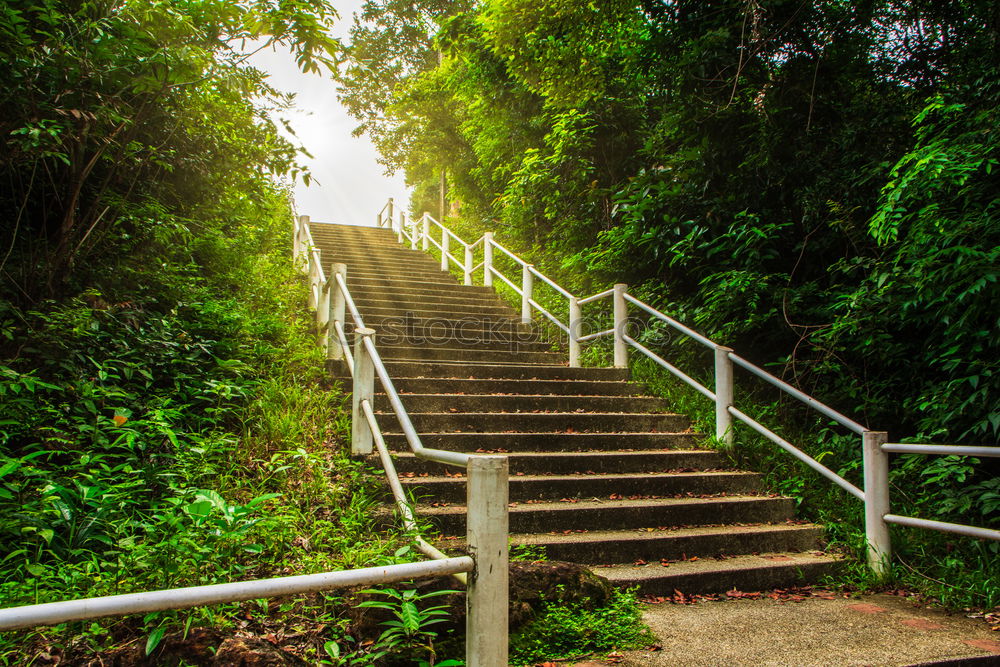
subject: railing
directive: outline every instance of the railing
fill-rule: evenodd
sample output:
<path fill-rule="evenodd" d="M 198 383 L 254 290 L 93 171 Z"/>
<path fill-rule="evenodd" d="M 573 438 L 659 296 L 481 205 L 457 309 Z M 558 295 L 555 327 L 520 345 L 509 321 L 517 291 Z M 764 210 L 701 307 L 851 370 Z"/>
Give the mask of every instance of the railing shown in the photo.
<path fill-rule="evenodd" d="M 629 347 L 641 353 L 715 404 L 715 436 L 721 444 L 732 446 L 734 420 L 744 424 L 865 504 L 865 529 L 870 567 L 879 575 L 886 574 L 891 556 L 888 523 L 923 528 L 1000 541 L 1000 531 L 990 529 L 890 514 L 888 474 L 890 453 L 1000 457 L 1000 447 L 974 447 L 888 443 L 887 432 L 871 430 L 789 384 L 737 354 L 628 293 L 627 285 L 621 284 L 588 297 L 577 297 L 495 240 L 493 233 L 488 232 L 472 243 L 467 243 L 427 213 L 407 226 L 403 211 L 394 218 L 394 206 L 391 198 L 376 218 L 376 226 L 392 228 L 401 244 L 408 240 L 411 248 L 428 251 L 432 245 L 441 252 L 441 270 L 456 268 L 462 273 L 465 285 L 473 285 L 474 273 L 481 271 L 482 285 L 492 286 L 497 278 L 519 296 L 522 322 L 532 322 L 535 311 L 568 336 L 568 362 L 571 367 L 580 367 L 582 344 L 606 337 L 613 338 L 613 366 L 620 368 L 628 367 Z M 739 409 L 734 404 L 734 367 L 739 367 L 860 436 L 863 462 L 863 490 L 844 478 Z M 714 356 L 714 388 L 708 388 L 629 335 L 628 328 L 630 305 L 712 351 Z M 584 335 L 582 306 L 607 299 L 612 299 L 613 327 Z M 555 292 L 555 299 L 566 299 L 568 316 L 565 322 L 535 299 L 536 279 Z M 521 268 L 520 283 L 502 273 L 494 260 L 500 254 Z M 462 261 L 450 252 L 452 240 L 464 249 Z M 482 245 L 482 261 L 475 263 L 475 250 Z"/>
<path fill-rule="evenodd" d="M 416 456 L 468 469 L 467 539 L 470 556 L 448 557 L 418 536 L 418 548 L 432 559 L 427 561 L 332 572 L 81 599 L 0 609 L 0 631 L 107 617 L 264 598 L 305 594 L 350 587 L 379 585 L 445 575 L 462 577 L 471 572 L 467 587 L 467 621 L 466 664 L 477 667 L 497 667 L 507 664 L 507 519 L 507 457 L 470 455 L 423 448 L 375 347 L 373 331 L 365 328 L 344 281 L 346 267 L 339 264 L 331 282 L 325 279 L 319 251 L 313 244 L 307 216 L 294 220 L 293 255 L 309 276 L 309 300 L 332 358 L 346 358 L 354 381 L 352 453 L 369 454 L 375 442 L 406 529 L 416 532 L 416 524 L 384 442 L 372 406 L 375 374 L 379 377 L 393 409 Z M 344 329 L 344 309 L 348 307 L 355 321 L 355 349 L 351 355 Z"/>
<path fill-rule="evenodd" d="M 317 327 L 329 361 L 344 361 L 352 380 L 351 452 L 360 457 L 377 451 L 405 529 L 414 534 L 418 549 L 436 562 L 449 562 L 454 560 L 420 537 L 413 509 L 406 497 L 374 411 L 376 376 L 415 457 L 465 469 L 467 477 L 467 548 L 474 562 L 473 577 L 466 579 L 463 571 L 454 573 L 467 587 L 466 664 L 493 667 L 507 664 L 508 636 L 508 460 L 506 456 L 472 454 L 427 448 L 422 443 L 376 347 L 375 331 L 366 326 L 347 286 L 347 265 L 333 262 L 330 277 L 325 276 L 320 253 L 313 241 L 307 216 L 302 216 L 295 222 L 294 251 L 308 277 L 310 307 L 315 309 Z M 353 324 L 353 350 L 346 331 L 346 317 L 349 313 Z M 391 216 L 391 200 L 387 207 Z"/>

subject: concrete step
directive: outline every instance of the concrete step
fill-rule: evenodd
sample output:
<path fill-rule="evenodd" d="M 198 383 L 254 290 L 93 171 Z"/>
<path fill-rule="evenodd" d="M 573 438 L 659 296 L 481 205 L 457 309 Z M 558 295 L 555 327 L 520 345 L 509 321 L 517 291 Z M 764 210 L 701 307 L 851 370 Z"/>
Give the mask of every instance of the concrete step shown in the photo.
<path fill-rule="evenodd" d="M 761 488 L 759 474 L 739 471 L 716 472 L 595 474 L 591 475 L 533 475 L 511 476 L 509 480 L 509 496 L 511 502 L 570 499 L 608 500 L 623 497 L 664 497 L 753 494 Z M 459 473 L 450 477 L 423 477 L 401 478 L 404 488 L 412 489 L 415 498 L 424 498 L 431 502 L 462 502 L 466 497 L 466 479 Z M 578 521 L 566 526 L 575 529 L 599 529 L 601 524 L 588 524 Z"/>
<path fill-rule="evenodd" d="M 493 350 L 507 353 L 522 352 L 556 352 L 551 343 L 539 340 L 537 334 L 529 334 L 522 339 L 511 335 L 498 335 L 491 331 L 476 330 L 468 332 L 461 331 L 454 335 L 436 332 L 432 329 L 409 327 L 403 322 L 396 325 L 386 323 L 376 330 L 376 340 L 379 350 L 390 347 L 409 348 L 424 348 L 461 350 L 460 359 L 471 361 L 465 354 L 464 350 Z M 565 358 L 565 353 L 560 353 L 557 362 Z"/>
<path fill-rule="evenodd" d="M 518 394 L 541 395 L 549 394 L 568 395 L 632 396 L 645 395 L 644 388 L 639 384 L 621 381 L 579 380 L 498 379 L 438 378 L 395 378 L 395 386 L 399 392 L 409 393 L 498 394 Z"/>
<path fill-rule="evenodd" d="M 377 284 L 364 283 L 348 280 L 348 287 L 355 300 L 363 300 L 368 301 L 385 299 L 396 300 L 433 304 L 462 304 L 466 303 L 487 305 L 501 303 L 499 299 L 494 293 L 480 290 L 469 290 L 469 286 L 427 287 L 412 283 L 404 283 L 388 286 Z"/>
<path fill-rule="evenodd" d="M 505 321 L 513 325 L 518 321 L 513 310 L 503 306 L 481 308 L 471 304 L 456 307 L 442 306 L 433 308 L 383 305 L 378 306 L 361 303 L 357 306 L 365 320 L 406 316 L 412 318 L 463 321 L 473 321 L 485 319 Z"/>
<path fill-rule="evenodd" d="M 431 362 L 390 360 L 385 363 L 391 377 L 461 378 L 478 379 L 524 379 L 569 380 L 612 380 L 621 381 L 627 379 L 628 373 L 627 369 L 607 368 L 571 368 L 566 365 L 507 364 L 494 364 L 451 362 Z"/>
<path fill-rule="evenodd" d="M 802 552 L 822 549 L 823 529 L 815 524 L 782 523 L 777 524 L 727 525 L 683 527 L 652 527 L 628 530 L 602 530 L 555 532 L 536 534 L 515 534 L 511 536 L 511 546 L 519 545 L 535 547 L 543 553 L 547 559 L 596 565 L 631 564 L 641 561 L 668 568 L 673 566 L 673 561 L 688 561 L 692 556 L 701 559 L 772 552 Z M 452 549 L 465 550 L 464 539 L 441 541 Z"/>
<path fill-rule="evenodd" d="M 617 413 L 513 412 L 509 413 L 491 412 L 433 412 L 429 413 L 411 413 L 410 417 L 418 432 L 454 431 L 463 432 L 525 431 L 532 432 L 554 432 L 558 431 L 599 432 L 653 431 L 673 433 L 687 429 L 690 422 L 686 416 L 677 414 Z M 398 426 L 393 414 L 380 413 L 379 422 L 392 433 L 397 432 Z"/>
<path fill-rule="evenodd" d="M 629 450 L 646 453 L 651 450 L 694 450 L 697 444 L 693 433 L 644 433 L 567 433 L 493 432 L 473 433 L 421 432 L 420 436 L 424 446 L 455 451 L 474 452 L 478 451 L 507 453 L 530 452 L 603 452 Z M 386 434 L 385 439 L 389 447 L 396 451 L 405 451 L 409 448 L 402 434 Z M 392 422 L 380 419 L 383 429 L 395 422 L 395 417 L 391 417 Z"/>
<path fill-rule="evenodd" d="M 793 517 L 793 501 L 787 498 L 760 496 L 728 496 L 708 498 L 669 498 L 638 500 L 582 500 L 575 502 L 545 502 L 517 504 L 509 508 L 509 524 L 511 533 L 542 533 L 589 527 L 611 530 L 636 529 L 640 528 L 745 523 L 782 523 Z M 448 504 L 443 506 L 421 505 L 416 508 L 418 516 L 429 519 L 444 535 L 465 535 L 465 506 L 458 504 Z"/>
<path fill-rule="evenodd" d="M 736 556 L 717 560 L 709 558 L 675 562 L 664 567 L 658 562 L 642 566 L 615 566 L 594 568 L 595 573 L 608 578 L 619 587 L 628 588 L 637 586 L 642 595 L 672 595 L 676 590 L 688 594 L 719 593 L 734 589 L 745 591 L 758 591 L 806 584 L 835 573 L 841 562 L 837 557 L 816 550 L 816 552 L 776 552 Z"/>
<path fill-rule="evenodd" d="M 450 273 L 437 270 L 409 270 L 403 267 L 360 265 L 353 266 L 349 265 L 347 271 L 348 279 L 375 280 L 382 279 L 395 282 L 403 282 L 452 285 L 458 287 L 462 286 L 456 278 Z"/>
<path fill-rule="evenodd" d="M 465 295 L 478 298 L 498 298 L 493 288 L 479 285 L 457 285 L 453 283 L 443 284 L 434 282 L 394 281 L 383 278 L 366 278 L 356 277 L 349 272 L 347 276 L 347 284 L 353 294 L 363 291 L 376 292 L 399 290 L 408 290 L 412 293 L 452 297 L 456 295 Z"/>
<path fill-rule="evenodd" d="M 451 347 L 423 346 L 410 346 L 378 345 L 379 354 L 385 359 L 432 360 L 447 361 L 461 358 L 469 362 L 490 363 L 544 364 L 554 364 L 566 358 L 564 353 L 499 348 Z M 375 342 L 378 343 L 378 335 Z"/>
<path fill-rule="evenodd" d="M 332 262 L 346 264 L 348 268 L 348 275 L 351 275 L 351 267 L 357 267 L 363 269 L 402 269 L 414 272 L 432 272 L 440 270 L 440 264 L 424 253 L 401 248 L 395 249 L 357 248 L 349 250 L 342 248 L 329 252 L 329 258 Z"/>
<path fill-rule="evenodd" d="M 467 336 L 479 339 L 507 335 L 520 340 L 522 336 L 528 336 L 527 340 L 539 340 L 541 335 L 538 329 L 532 324 L 521 323 L 519 319 L 485 316 L 470 316 L 462 318 L 450 318 L 436 317 L 428 318 L 411 316 L 406 313 L 394 312 L 380 315 L 369 313 L 362 315 L 366 325 L 373 328 L 399 331 L 403 327 L 437 337 L 450 336 L 458 337 Z"/>
<path fill-rule="evenodd" d="M 514 412 L 531 413 L 535 411 L 560 412 L 606 412 L 619 410 L 632 413 L 652 412 L 666 412 L 667 408 L 665 401 L 657 397 L 645 397 L 507 394 L 407 394 L 402 397 L 407 411 L 419 413 L 432 412 Z M 389 410 L 385 395 L 376 395 L 375 406 L 377 410 Z"/>
<path fill-rule="evenodd" d="M 676 451 L 622 451 L 576 452 L 549 451 L 533 452 L 516 452 L 507 454 L 512 476 L 538 474 L 589 474 L 653 472 L 665 472 L 718 470 L 728 466 L 717 452 L 706 450 L 680 450 Z M 408 452 L 394 454 L 396 470 L 401 474 L 423 474 L 440 475 L 443 468 L 441 464 L 420 459 Z"/>
<path fill-rule="evenodd" d="M 402 295 L 398 298 L 377 300 L 359 297 L 354 298 L 355 304 L 363 314 L 378 311 L 387 311 L 397 313 L 412 313 L 414 317 L 451 317 L 454 313 L 461 317 L 468 314 L 483 315 L 489 315 L 512 318 L 516 315 L 512 308 L 496 301 L 484 303 L 476 302 L 436 303 L 409 299 Z"/>

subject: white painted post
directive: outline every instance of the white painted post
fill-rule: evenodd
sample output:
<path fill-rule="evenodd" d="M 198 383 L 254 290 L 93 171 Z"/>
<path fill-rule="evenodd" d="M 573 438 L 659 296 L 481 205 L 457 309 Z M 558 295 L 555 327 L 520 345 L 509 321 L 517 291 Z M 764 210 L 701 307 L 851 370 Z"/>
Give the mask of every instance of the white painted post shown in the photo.
<path fill-rule="evenodd" d="M 418 222 L 412 219 L 409 219 L 410 225 L 410 247 L 412 250 L 416 250 L 418 246 L 418 234 L 417 230 Z"/>
<path fill-rule="evenodd" d="M 484 269 L 483 284 L 489 287 L 493 287 L 493 275 L 492 271 L 493 261 L 493 232 L 486 232 L 484 235 Z"/>
<path fill-rule="evenodd" d="M 361 406 L 362 400 L 367 400 L 372 406 L 374 402 L 374 366 L 363 341 L 370 337 L 374 339 L 375 330 L 367 328 L 355 328 L 354 369 L 352 400 L 351 453 L 355 456 L 371 454 L 373 449 L 373 435 Z"/>
<path fill-rule="evenodd" d="M 534 277 L 531 271 L 531 265 L 525 264 L 522 269 L 522 288 L 521 311 L 521 317 L 522 323 L 530 323 L 532 320 L 532 308 L 530 301 L 533 296 L 533 281 Z"/>
<path fill-rule="evenodd" d="M 421 237 L 422 243 L 422 249 L 425 253 L 429 250 L 430 224 L 427 213 L 425 212 L 422 217 L 422 233 Z"/>
<path fill-rule="evenodd" d="M 472 455 L 468 463 L 467 532 L 468 551 L 475 561 L 475 568 L 468 580 L 467 595 L 466 661 L 467 667 L 505 667 L 508 663 L 508 461 L 506 456 Z"/>
<path fill-rule="evenodd" d="M 346 285 L 347 265 L 340 263 L 334 263 L 331 268 L 328 291 L 330 296 L 328 333 L 327 344 L 327 360 L 341 360 L 345 358 L 343 346 L 333 323 L 339 323 L 344 327 L 346 311 L 346 299 L 336 280 L 337 275 L 342 276 Z"/>
<path fill-rule="evenodd" d="M 387 219 L 388 225 L 386 225 L 391 227 L 393 222 L 394 212 L 394 206 L 393 197 L 389 197 L 387 205 Z"/>
<path fill-rule="evenodd" d="M 733 445 L 734 437 L 732 418 L 729 409 L 733 404 L 733 394 L 734 390 L 733 377 L 733 364 L 728 355 L 733 351 L 730 347 L 718 346 L 715 350 L 715 392 L 716 396 L 715 405 L 715 433 L 717 440 L 728 446 Z"/>
<path fill-rule="evenodd" d="M 628 368 L 628 351 L 624 336 L 626 332 L 627 320 L 627 306 L 624 298 L 627 288 L 627 284 L 615 284 L 613 295 L 614 337 L 614 368 Z"/>
<path fill-rule="evenodd" d="M 292 256 L 293 264 L 298 260 L 300 249 L 299 251 L 300 241 L 299 221 L 297 217 L 293 216 L 293 252 Z"/>
<path fill-rule="evenodd" d="M 450 237 L 447 231 L 442 228 L 441 245 L 441 252 L 442 250 L 440 269 L 443 271 L 449 271 L 449 260 L 448 255 L 450 247 Z"/>
<path fill-rule="evenodd" d="M 889 574 L 889 561 L 891 557 L 891 542 L 887 524 L 883 517 L 890 512 L 889 487 L 888 481 L 889 463 L 889 454 L 882 450 L 882 445 L 888 442 L 887 432 L 865 431 L 862 435 L 864 475 L 865 513 L 865 530 L 868 547 L 868 565 L 880 579 Z"/>
<path fill-rule="evenodd" d="M 313 309 L 317 308 L 319 297 L 317 286 L 318 282 L 317 259 L 315 253 L 308 249 L 307 262 L 307 270 L 309 290 L 308 305 L 309 309 Z"/>
<path fill-rule="evenodd" d="M 472 285 L 473 249 L 467 245 L 465 246 L 464 261 L 464 270 L 463 285 Z"/>
<path fill-rule="evenodd" d="M 569 367 L 580 367 L 580 362 L 581 344 L 579 340 L 581 334 L 582 320 L 582 310 L 577 297 L 569 297 Z"/>
<path fill-rule="evenodd" d="M 405 212 L 400 210 L 398 218 L 397 235 L 397 239 L 398 243 L 402 244 L 404 236 L 403 237 L 403 232 L 405 221 Z"/>
<path fill-rule="evenodd" d="M 310 249 L 305 246 L 305 231 L 308 227 L 310 223 L 310 217 L 306 215 L 299 216 L 298 241 L 297 245 L 298 249 L 298 254 L 296 258 L 296 263 L 304 263 L 302 267 L 303 272 L 308 273 L 308 254 Z"/>
<path fill-rule="evenodd" d="M 331 285 L 329 279 L 324 283 L 318 283 L 318 289 L 319 297 L 316 312 L 316 325 L 319 336 L 319 341 L 322 346 L 327 347 L 328 345 Z"/>

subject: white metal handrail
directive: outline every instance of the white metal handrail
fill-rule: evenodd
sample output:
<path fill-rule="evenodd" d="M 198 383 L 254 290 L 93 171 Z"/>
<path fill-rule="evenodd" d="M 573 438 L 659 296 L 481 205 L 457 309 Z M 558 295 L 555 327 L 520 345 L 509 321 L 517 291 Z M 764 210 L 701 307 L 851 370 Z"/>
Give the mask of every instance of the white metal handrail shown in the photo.
<path fill-rule="evenodd" d="M 866 504 L 866 534 L 869 545 L 869 564 L 880 574 L 885 573 L 891 550 L 886 524 L 891 523 L 959 533 L 953 524 L 889 514 L 888 491 L 888 453 L 956 454 L 974 456 L 999 456 L 1000 447 L 980 447 L 962 448 L 934 445 L 888 445 L 886 433 L 869 429 L 680 322 L 628 293 L 626 285 L 621 284 L 587 297 L 578 298 L 509 249 L 495 241 L 493 232 L 487 232 L 471 245 L 459 239 L 466 249 L 464 266 L 455 258 L 451 258 L 465 272 L 465 284 L 471 284 L 472 272 L 482 269 L 482 285 L 493 286 L 497 277 L 521 297 L 521 316 L 523 321 L 531 321 L 534 310 L 569 334 L 569 362 L 572 367 L 579 366 L 581 344 L 605 337 L 614 337 L 614 366 L 627 367 L 628 347 L 635 349 L 715 403 L 716 439 L 731 446 L 733 439 L 733 418 L 745 424 Z M 741 368 L 851 431 L 861 436 L 865 483 L 863 491 L 737 408 L 733 404 L 733 366 Z M 625 329 L 628 320 L 627 303 L 713 351 L 715 359 L 715 391 L 709 389 L 628 335 Z M 613 302 L 614 328 L 581 335 L 582 306 L 611 297 Z M 569 301 L 569 317 L 565 323 L 539 303 L 533 292 L 535 277 Z M 429 236 L 429 219 L 442 230 L 442 239 L 448 238 L 451 230 L 425 213 L 423 230 L 412 245 L 427 250 L 431 243 L 447 254 L 448 244 L 439 245 Z M 503 273 L 493 262 L 497 250 L 522 268 L 521 286 Z M 961 533 L 989 539 L 1000 539 L 1000 531 L 964 526 Z M 474 265 L 471 251 L 482 242 L 484 260 Z M 442 257 L 442 270 L 449 269 L 448 258 Z"/>

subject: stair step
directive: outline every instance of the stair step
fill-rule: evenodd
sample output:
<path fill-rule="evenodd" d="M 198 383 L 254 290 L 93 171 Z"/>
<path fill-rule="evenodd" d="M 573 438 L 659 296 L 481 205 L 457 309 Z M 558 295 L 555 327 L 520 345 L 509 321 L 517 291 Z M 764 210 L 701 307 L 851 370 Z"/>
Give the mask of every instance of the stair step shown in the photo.
<path fill-rule="evenodd" d="M 384 348 L 418 348 L 462 350 L 488 350 L 504 352 L 553 352 L 551 343 L 538 340 L 537 334 L 531 333 L 525 335 L 523 341 L 519 335 L 510 333 L 506 335 L 480 330 L 471 332 L 459 331 L 453 335 L 446 333 L 440 334 L 431 329 L 423 329 L 406 326 L 405 321 L 395 325 L 386 324 L 380 330 L 376 329 L 376 342 L 380 351 Z"/>
<path fill-rule="evenodd" d="M 492 364 L 476 363 L 387 360 L 386 365 L 391 377 L 471 378 L 480 379 L 496 378 L 503 379 L 542 379 L 625 380 L 628 376 L 628 370 L 613 368 L 573 368 L 563 365 L 517 364 Z"/>
<path fill-rule="evenodd" d="M 515 452 L 507 454 L 510 474 L 516 476 L 520 473 L 527 474 L 618 473 L 687 471 L 720 469 L 726 467 L 722 457 L 717 452 L 706 450 L 680 450 L 676 451 L 622 451 L 576 452 L 547 451 L 539 452 Z M 395 467 L 400 474 L 413 473 L 439 474 L 442 469 L 442 464 L 421 459 L 408 452 L 395 454 Z"/>
<path fill-rule="evenodd" d="M 814 524 L 783 523 L 779 524 L 752 524 L 682 527 L 652 527 L 628 530 L 614 530 L 568 531 L 532 534 L 511 534 L 511 546 L 529 546 L 541 551 L 547 559 L 596 565 L 623 564 L 632 565 L 641 560 L 662 568 L 675 566 L 674 561 L 686 561 L 693 556 L 699 560 L 724 556 L 749 555 L 779 551 L 784 552 L 800 552 L 818 550 L 822 545 L 822 528 Z M 465 541 L 460 538 L 439 541 L 441 547 L 465 552 Z"/>
<path fill-rule="evenodd" d="M 646 496 L 655 497 L 699 496 L 723 494 L 752 494 L 759 490 L 760 478 L 759 474 L 739 471 L 718 472 L 656 473 L 636 473 L 589 475 L 533 475 L 513 476 L 509 477 L 509 495 L 511 503 L 540 500 L 560 500 L 564 498 L 603 499 Z M 412 489 L 415 497 L 424 497 L 433 502 L 460 502 L 466 498 L 466 482 L 464 475 L 451 477 L 423 477 L 401 478 L 403 485 Z M 574 522 L 573 528 L 597 528 L 582 522 Z"/>
<path fill-rule="evenodd" d="M 710 558 L 677 562 L 664 567 L 659 562 L 641 566 L 615 566 L 594 568 L 594 572 L 609 579 L 619 587 L 628 588 L 638 586 L 640 594 L 671 596 L 676 590 L 686 594 L 721 593 L 729 590 L 756 591 L 806 584 L 835 573 L 841 562 L 837 557 L 818 551 L 814 552 L 777 552 L 737 556 L 718 560 Z"/>
<path fill-rule="evenodd" d="M 529 340 L 538 340 L 540 335 L 538 328 L 529 323 L 523 323 L 515 319 L 491 316 L 469 316 L 464 318 L 418 317 L 405 313 L 394 312 L 390 314 L 375 315 L 368 313 L 362 315 L 366 326 L 399 332 L 401 327 L 411 329 L 418 332 L 426 332 L 428 336 L 438 337 L 450 336 L 457 339 L 466 336 L 481 338 L 510 336 L 520 340 L 522 336 L 527 336 Z M 452 360 L 457 363 L 461 360 Z"/>
<path fill-rule="evenodd" d="M 399 313 L 413 312 L 414 317 L 422 317 L 421 313 L 428 313 L 435 317 L 448 316 L 454 312 L 460 317 L 467 314 L 484 315 L 492 315 L 513 318 L 514 314 L 513 308 L 495 301 L 485 303 L 462 301 L 452 304 L 442 302 L 438 303 L 417 301 L 403 297 L 396 299 L 371 300 L 364 298 L 354 298 L 355 304 L 363 314 L 367 312 L 379 310 L 388 310 Z"/>
<path fill-rule="evenodd" d="M 386 360 L 395 359 L 418 360 L 439 360 L 464 359 L 470 362 L 530 364 L 554 364 L 565 358 L 565 354 L 554 352 L 499 348 L 416 346 L 388 345 L 378 347 L 380 356 Z"/>
<path fill-rule="evenodd" d="M 788 498 L 761 496 L 728 496 L 707 498 L 669 498 L 638 500 L 553 502 L 521 503 L 509 508 L 509 524 L 511 533 L 543 533 L 589 526 L 609 530 L 634 529 L 638 528 L 747 523 L 782 523 L 793 517 L 793 502 Z M 417 509 L 418 516 L 428 519 L 445 535 L 463 535 L 465 531 L 465 506 L 457 504 L 443 506 L 420 505 Z"/>
<path fill-rule="evenodd" d="M 373 318 L 406 316 L 415 318 L 443 320 L 474 321 L 484 319 L 495 321 L 508 322 L 512 325 L 520 322 L 515 317 L 511 309 L 498 307 L 477 308 L 473 305 L 469 304 L 453 308 L 445 306 L 434 308 L 394 306 L 381 306 L 359 305 L 358 307 L 364 319 Z"/>
<path fill-rule="evenodd" d="M 468 291 L 466 286 L 444 288 L 426 287 L 414 284 L 382 286 L 349 281 L 348 288 L 355 300 L 367 301 L 378 300 L 403 301 L 418 303 L 462 304 L 466 303 L 487 305 L 492 304 L 503 304 L 493 292 L 473 291 Z"/>
<path fill-rule="evenodd" d="M 628 450 L 646 451 L 653 450 L 694 450 L 696 445 L 693 433 L 640 432 L 636 433 L 548 433 L 542 432 L 464 433 L 421 432 L 420 436 L 424 446 L 453 451 L 476 452 L 572 452 L 593 451 L 598 452 Z M 386 434 L 385 438 L 387 445 L 395 451 L 403 451 L 409 448 L 402 434 Z M 379 420 L 384 429 L 389 421 Z"/>
<path fill-rule="evenodd" d="M 403 290 L 413 294 L 450 296 L 465 295 L 478 298 L 499 298 L 491 287 L 476 285 L 471 286 L 450 284 L 431 283 L 424 283 L 409 281 L 393 281 L 383 277 L 375 278 L 359 278 L 348 272 L 346 281 L 349 289 L 353 294 L 362 291 L 377 292 Z"/>
<path fill-rule="evenodd" d="M 579 380 L 498 379 L 440 378 L 395 378 L 394 382 L 398 391 L 405 393 L 504 394 L 530 394 L 534 395 L 553 394 L 565 395 L 636 396 L 644 393 L 643 387 L 637 384 L 621 381 Z"/>
<path fill-rule="evenodd" d="M 668 413 L 656 414 L 645 413 L 527 412 L 429 412 L 409 414 L 417 432 L 451 430 L 465 432 L 523 431 L 540 432 L 563 431 L 571 430 L 581 432 L 616 432 L 653 431 L 673 433 L 687 429 L 690 421 L 685 415 Z M 379 422 L 393 434 L 398 427 L 394 414 L 380 413 Z"/>
<path fill-rule="evenodd" d="M 416 413 L 433 412 L 532 412 L 538 410 L 553 412 L 606 412 L 619 410 L 632 413 L 649 412 L 664 412 L 668 409 L 662 398 L 653 397 L 592 396 L 570 395 L 484 394 L 405 394 L 402 398 L 407 411 Z M 384 396 L 377 394 L 375 404 L 377 410 L 388 410 L 388 404 Z"/>

